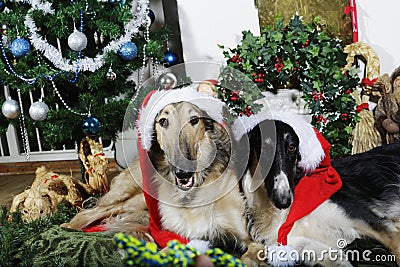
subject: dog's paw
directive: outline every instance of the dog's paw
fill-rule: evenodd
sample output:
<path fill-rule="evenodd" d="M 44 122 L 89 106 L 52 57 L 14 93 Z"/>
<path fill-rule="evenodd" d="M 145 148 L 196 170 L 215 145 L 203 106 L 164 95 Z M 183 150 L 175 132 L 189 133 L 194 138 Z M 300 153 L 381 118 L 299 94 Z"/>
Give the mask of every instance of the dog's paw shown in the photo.
<path fill-rule="evenodd" d="M 249 267 L 268 266 L 269 266 L 267 262 L 263 260 L 265 260 L 266 259 L 264 245 L 256 243 L 252 243 L 248 245 L 248 248 L 246 252 L 242 255 L 241 259 L 242 263 Z"/>

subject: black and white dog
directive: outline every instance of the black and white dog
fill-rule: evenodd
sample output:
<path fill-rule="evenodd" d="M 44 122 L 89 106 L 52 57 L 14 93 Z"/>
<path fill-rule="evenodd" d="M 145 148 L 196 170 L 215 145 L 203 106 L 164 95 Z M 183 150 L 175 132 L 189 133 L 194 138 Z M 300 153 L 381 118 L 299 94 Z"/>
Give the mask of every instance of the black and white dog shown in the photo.
<path fill-rule="evenodd" d="M 352 266 L 343 254 L 330 257 L 327 252 L 341 249 L 358 238 L 368 237 L 378 240 L 394 254 L 398 262 L 400 261 L 400 144 L 393 144 L 376 148 L 370 151 L 333 161 L 332 165 L 340 175 L 343 187 L 308 215 L 296 221 L 288 236 L 288 245 L 297 251 L 297 259 L 306 265 L 339 266 Z M 242 189 L 246 198 L 248 214 L 248 229 L 256 245 L 250 247 L 242 259 L 250 266 L 260 266 L 260 248 L 274 245 L 278 237 L 278 230 L 286 218 L 293 200 L 295 187 L 302 177 L 316 168 L 323 154 L 313 128 L 301 118 L 293 114 L 287 116 L 282 114 L 277 116 L 264 116 L 244 127 L 251 130 L 242 139 L 248 139 L 250 149 L 249 162 L 242 180 Z M 290 266 L 290 262 L 274 261 L 269 262 L 281 266 Z M 303 258 L 304 252 L 312 252 L 314 257 Z"/>

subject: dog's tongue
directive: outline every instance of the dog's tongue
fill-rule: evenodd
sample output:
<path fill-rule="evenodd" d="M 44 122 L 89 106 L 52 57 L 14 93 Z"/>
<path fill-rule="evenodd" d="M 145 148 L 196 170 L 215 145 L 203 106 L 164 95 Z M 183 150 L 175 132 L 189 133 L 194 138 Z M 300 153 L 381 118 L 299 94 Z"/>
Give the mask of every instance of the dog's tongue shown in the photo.
<path fill-rule="evenodd" d="M 193 187 L 194 183 L 194 179 L 192 175 L 191 177 L 187 178 L 176 178 L 176 183 L 179 189 L 184 190 L 184 191 L 188 190 Z"/>

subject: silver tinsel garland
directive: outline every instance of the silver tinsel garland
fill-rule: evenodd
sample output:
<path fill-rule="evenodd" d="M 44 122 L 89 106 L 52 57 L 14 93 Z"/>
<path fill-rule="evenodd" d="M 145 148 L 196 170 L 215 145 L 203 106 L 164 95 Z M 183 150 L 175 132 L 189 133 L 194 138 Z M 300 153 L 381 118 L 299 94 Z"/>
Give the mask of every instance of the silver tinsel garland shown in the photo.
<path fill-rule="evenodd" d="M 28 0 L 28 3 L 31 4 L 31 8 L 25 17 L 25 26 L 29 29 L 30 33 L 29 37 L 32 45 L 36 50 L 41 51 L 46 58 L 56 67 L 61 70 L 70 72 L 70 71 L 74 72 L 77 68 L 78 60 L 71 64 L 70 59 L 64 58 L 59 50 L 54 46 L 48 43 L 47 40 L 38 33 L 38 29 L 34 21 L 31 16 L 32 11 L 37 10 L 41 10 L 45 14 L 54 14 L 54 11 L 51 6 L 51 3 L 46 2 L 42 2 L 38 0 Z M 132 4 L 131 9 L 132 19 L 124 26 L 125 32 L 119 39 L 110 42 L 103 50 L 101 54 L 97 54 L 94 58 L 85 57 L 79 60 L 80 71 L 86 71 L 95 72 L 105 64 L 104 58 L 107 53 L 111 51 L 117 51 L 121 45 L 131 40 L 133 35 L 137 34 L 147 15 L 149 7 L 149 0 L 137 0 L 137 5 Z"/>

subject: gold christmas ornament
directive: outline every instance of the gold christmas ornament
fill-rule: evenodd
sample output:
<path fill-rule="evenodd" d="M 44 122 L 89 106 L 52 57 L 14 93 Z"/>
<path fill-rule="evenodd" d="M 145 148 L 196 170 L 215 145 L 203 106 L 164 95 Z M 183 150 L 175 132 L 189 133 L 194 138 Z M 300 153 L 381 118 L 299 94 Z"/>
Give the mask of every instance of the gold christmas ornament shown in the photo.
<path fill-rule="evenodd" d="M 208 80 L 200 82 L 197 88 L 197 92 L 198 91 L 202 93 L 207 94 L 212 96 L 217 97 L 218 94 L 217 93 L 215 90 L 215 85 L 210 81 L 206 81 Z"/>

